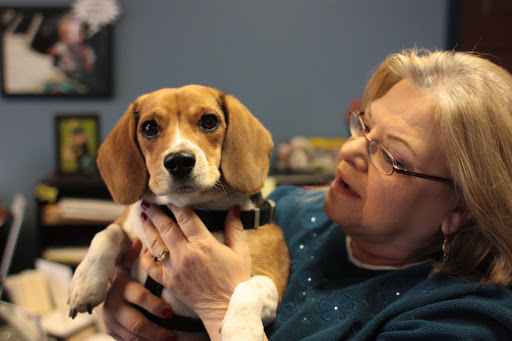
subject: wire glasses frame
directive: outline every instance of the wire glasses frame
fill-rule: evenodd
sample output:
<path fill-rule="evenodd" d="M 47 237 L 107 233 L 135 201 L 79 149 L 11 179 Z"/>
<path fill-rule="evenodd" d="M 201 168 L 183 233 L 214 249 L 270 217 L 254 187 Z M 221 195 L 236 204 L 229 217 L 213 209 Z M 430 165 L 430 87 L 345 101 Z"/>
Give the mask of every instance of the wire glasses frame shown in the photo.
<path fill-rule="evenodd" d="M 368 154 L 374 166 L 383 174 L 389 176 L 396 172 L 402 174 L 440 182 L 449 184 L 453 184 L 453 180 L 448 178 L 439 177 L 415 172 L 409 171 L 399 166 L 397 161 L 388 150 L 375 141 L 370 139 L 367 135 L 368 130 L 360 116 L 364 115 L 364 112 L 360 111 L 352 111 L 350 114 L 350 130 L 352 137 L 357 138 L 364 136 L 368 142 Z"/>

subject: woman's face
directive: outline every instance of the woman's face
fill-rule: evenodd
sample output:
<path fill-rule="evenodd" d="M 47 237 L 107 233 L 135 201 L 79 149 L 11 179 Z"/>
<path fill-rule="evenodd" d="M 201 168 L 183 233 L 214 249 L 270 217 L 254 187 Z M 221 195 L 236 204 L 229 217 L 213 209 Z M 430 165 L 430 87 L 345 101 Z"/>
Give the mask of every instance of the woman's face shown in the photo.
<path fill-rule="evenodd" d="M 339 156 L 335 178 L 324 201 L 324 208 L 329 218 L 338 224 L 352 238 L 354 255 L 362 261 L 372 264 L 401 265 L 412 251 L 430 244 L 432 239 L 439 231 L 442 221 L 454 208 L 453 192 L 451 186 L 447 184 L 397 173 L 387 176 L 378 171 L 372 163 L 368 154 L 368 143 L 364 136 L 356 139 L 350 138 L 342 147 Z M 366 136 L 385 147 L 406 169 L 421 173 L 449 178 L 450 176 L 440 143 L 438 129 L 434 123 L 435 103 L 431 97 L 425 95 L 408 80 L 403 80 L 391 88 L 386 95 L 370 104 L 362 118 L 369 131 Z"/>

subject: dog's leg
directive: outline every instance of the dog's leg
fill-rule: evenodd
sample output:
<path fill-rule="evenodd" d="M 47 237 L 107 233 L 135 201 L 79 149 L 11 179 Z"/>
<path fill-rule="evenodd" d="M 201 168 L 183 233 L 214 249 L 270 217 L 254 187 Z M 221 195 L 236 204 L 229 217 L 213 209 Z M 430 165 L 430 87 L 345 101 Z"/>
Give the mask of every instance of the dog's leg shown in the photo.
<path fill-rule="evenodd" d="M 68 302 L 70 309 L 70 315 L 73 319 L 79 312 L 91 312 L 92 308 L 96 306 L 105 300 L 108 287 L 108 284 L 114 276 L 116 264 L 119 262 L 129 249 L 131 245 L 131 241 L 120 225 L 116 224 L 111 224 L 104 230 L 96 234 L 91 243 L 86 256 L 76 269 L 70 285 Z"/>
<path fill-rule="evenodd" d="M 269 277 L 263 276 L 254 276 L 249 280 L 240 284 L 236 287 L 229 304 L 228 309 L 221 327 L 222 340 L 225 341 L 237 340 L 260 341 L 264 339 L 264 325 L 275 320 L 278 304 L 278 292 L 274 283 Z"/>

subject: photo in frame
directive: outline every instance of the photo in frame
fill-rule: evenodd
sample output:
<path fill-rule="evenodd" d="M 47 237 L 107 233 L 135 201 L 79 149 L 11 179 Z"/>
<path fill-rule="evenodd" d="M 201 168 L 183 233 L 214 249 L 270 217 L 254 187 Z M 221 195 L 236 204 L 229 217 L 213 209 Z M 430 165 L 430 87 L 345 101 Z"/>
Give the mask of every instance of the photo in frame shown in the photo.
<path fill-rule="evenodd" d="M 69 8 L 1 7 L 0 12 L 0 25 L 2 36 L 0 43 L 2 52 L 2 94 L 6 96 L 92 97 L 109 97 L 112 93 L 112 27 L 108 25 L 94 29 L 74 16 Z"/>
<path fill-rule="evenodd" d="M 67 115 L 57 115 L 55 120 L 57 153 L 57 170 L 60 175 L 71 174 L 88 174 L 95 173 L 97 169 L 96 162 L 96 158 L 100 140 L 99 135 L 99 117 L 95 114 L 88 114 L 74 115 L 71 114 Z"/>

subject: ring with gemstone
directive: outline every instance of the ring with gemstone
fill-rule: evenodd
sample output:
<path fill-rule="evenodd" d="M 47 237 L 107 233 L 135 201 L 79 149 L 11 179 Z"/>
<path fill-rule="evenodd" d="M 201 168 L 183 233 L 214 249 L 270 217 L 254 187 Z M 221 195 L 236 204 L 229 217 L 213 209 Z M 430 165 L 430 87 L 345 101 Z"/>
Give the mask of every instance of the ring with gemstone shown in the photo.
<path fill-rule="evenodd" d="M 169 252 L 168 248 L 164 248 L 155 258 L 155 261 L 159 263 L 163 262 L 169 256 Z"/>

